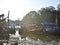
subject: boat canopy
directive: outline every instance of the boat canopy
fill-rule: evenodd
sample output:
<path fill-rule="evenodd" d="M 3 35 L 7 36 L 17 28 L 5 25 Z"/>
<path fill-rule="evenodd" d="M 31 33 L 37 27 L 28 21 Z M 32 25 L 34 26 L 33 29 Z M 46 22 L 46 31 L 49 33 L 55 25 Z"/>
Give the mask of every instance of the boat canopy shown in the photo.
<path fill-rule="evenodd" d="M 42 25 L 47 26 L 57 26 L 57 24 L 53 23 L 42 23 Z"/>

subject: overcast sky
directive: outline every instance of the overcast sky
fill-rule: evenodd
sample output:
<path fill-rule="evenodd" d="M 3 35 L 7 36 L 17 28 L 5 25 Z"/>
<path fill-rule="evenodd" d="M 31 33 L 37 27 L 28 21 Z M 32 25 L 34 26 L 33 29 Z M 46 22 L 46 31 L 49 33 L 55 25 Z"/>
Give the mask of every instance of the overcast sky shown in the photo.
<path fill-rule="evenodd" d="M 10 11 L 10 19 L 15 20 L 20 19 L 20 20 L 29 12 L 34 10 L 37 11 L 43 7 L 46 7 L 51 6 L 58 7 L 56 6 L 60 3 L 59 0 L 0 0 L 0 14 L 4 13 L 6 18 L 8 15 L 8 11 Z"/>

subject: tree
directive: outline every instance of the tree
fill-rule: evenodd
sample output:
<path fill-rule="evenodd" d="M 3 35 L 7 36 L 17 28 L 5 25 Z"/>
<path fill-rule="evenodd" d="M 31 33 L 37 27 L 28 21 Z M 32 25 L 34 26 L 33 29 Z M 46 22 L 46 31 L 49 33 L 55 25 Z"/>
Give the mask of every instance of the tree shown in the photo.
<path fill-rule="evenodd" d="M 56 9 L 52 6 L 47 7 L 45 9 L 49 11 L 52 11 Z"/>
<path fill-rule="evenodd" d="M 59 3 L 57 7 L 58 9 L 59 11 L 60 9 L 60 5 Z"/>
<path fill-rule="evenodd" d="M 22 21 L 23 22 L 27 24 L 37 24 L 37 26 L 40 22 L 40 15 L 35 11 L 30 11 L 27 15 L 26 13 L 26 17 L 25 15 Z"/>
<path fill-rule="evenodd" d="M 50 22 L 48 23 L 52 22 L 50 23 L 54 22 L 54 18 L 53 11 L 56 9 L 52 6 L 48 6 L 50 7 L 42 8 L 40 8 L 42 9 L 37 12 L 42 16 L 40 16 L 43 23 L 44 22 Z"/>

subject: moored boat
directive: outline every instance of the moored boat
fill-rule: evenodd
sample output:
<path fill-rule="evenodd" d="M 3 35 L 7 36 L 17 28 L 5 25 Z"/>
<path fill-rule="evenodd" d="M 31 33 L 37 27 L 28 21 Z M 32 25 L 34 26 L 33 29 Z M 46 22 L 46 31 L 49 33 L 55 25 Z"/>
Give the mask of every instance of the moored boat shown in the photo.
<path fill-rule="evenodd" d="M 60 32 L 60 29 L 57 24 L 53 23 L 42 23 L 43 26 L 46 32 L 53 34 L 58 34 L 59 36 Z"/>

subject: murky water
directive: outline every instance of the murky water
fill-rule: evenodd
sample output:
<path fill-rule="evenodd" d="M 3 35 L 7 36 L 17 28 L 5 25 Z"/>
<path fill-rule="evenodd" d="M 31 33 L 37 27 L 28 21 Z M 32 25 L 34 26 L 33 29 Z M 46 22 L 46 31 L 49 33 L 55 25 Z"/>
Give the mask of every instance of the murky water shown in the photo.
<path fill-rule="evenodd" d="M 58 36 L 50 35 L 39 35 L 29 34 L 31 35 L 27 35 L 25 38 L 25 41 L 23 41 L 23 44 L 30 45 L 60 45 L 60 38 L 59 40 Z"/>
<path fill-rule="evenodd" d="M 27 45 L 60 45 L 60 41 L 58 40 L 53 40 L 55 39 L 49 40 L 51 39 L 47 40 L 49 39 L 45 40 L 47 39 L 43 40 L 38 38 L 36 39 L 32 38 L 27 36 L 26 38 L 22 38 L 22 42 L 21 40 L 22 44 Z M 33 35 L 33 37 L 34 37 L 34 36 Z M 20 44 L 21 44 L 21 43 L 20 42 Z"/>
<path fill-rule="evenodd" d="M 10 36 L 10 40 L 9 41 L 10 45 L 12 44 L 16 45 L 14 44 L 17 43 L 17 45 L 60 45 L 60 36 L 49 34 L 38 33 L 32 32 L 34 33 L 30 32 L 26 32 L 25 34 L 25 32 L 19 35 L 18 36 L 13 34 L 11 35 Z"/>

